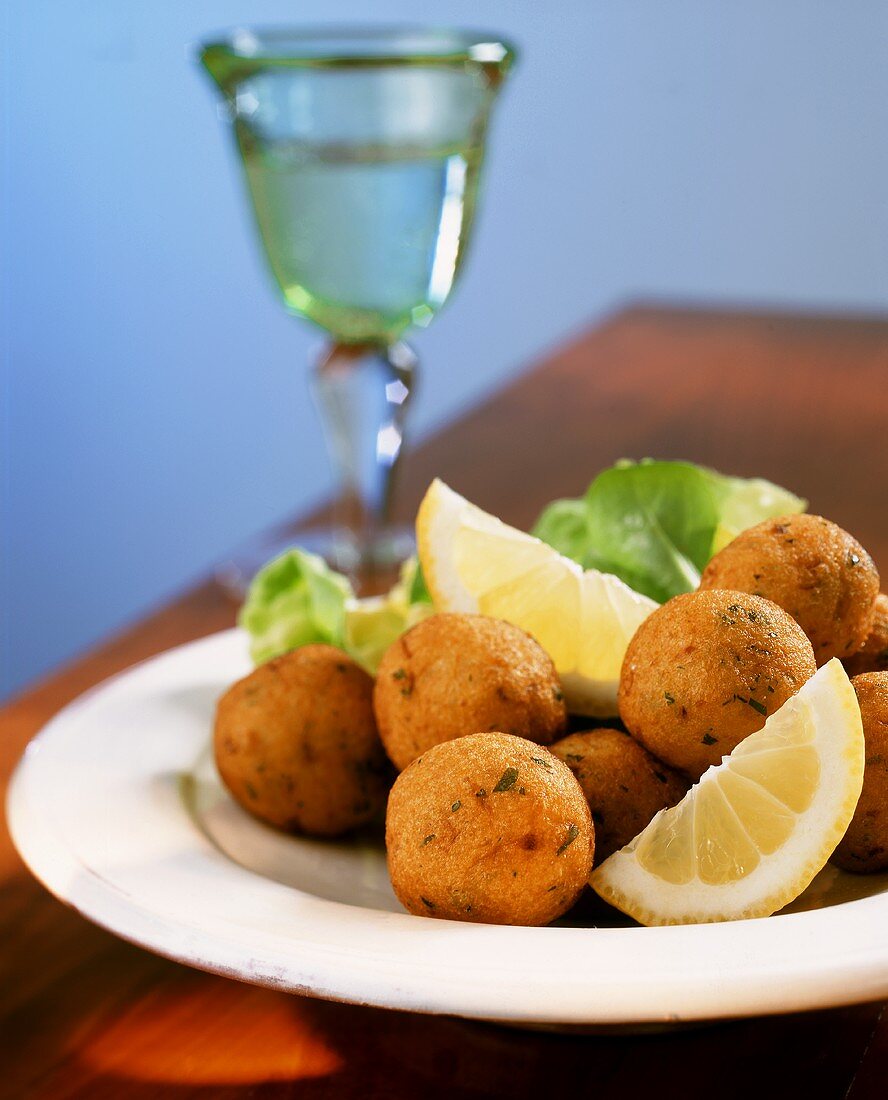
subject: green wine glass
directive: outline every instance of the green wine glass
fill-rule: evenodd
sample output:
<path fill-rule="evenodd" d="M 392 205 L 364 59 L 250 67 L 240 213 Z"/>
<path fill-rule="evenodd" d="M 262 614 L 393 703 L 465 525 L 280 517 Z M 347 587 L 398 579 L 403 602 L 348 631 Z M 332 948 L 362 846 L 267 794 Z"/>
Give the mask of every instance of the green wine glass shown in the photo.
<path fill-rule="evenodd" d="M 325 329 L 331 341 L 314 367 L 312 380 L 331 456 L 342 485 L 334 528 L 314 534 L 313 546 L 336 565 L 358 575 L 389 567 L 411 551 L 410 535 L 392 525 L 392 501 L 398 470 L 403 458 L 406 418 L 416 384 L 417 359 L 402 338 L 408 329 L 427 325 L 446 301 L 463 262 L 475 210 L 488 121 L 494 101 L 516 54 L 498 35 L 407 29 L 339 29 L 322 31 L 282 30 L 239 30 L 203 45 L 199 58 L 221 92 L 244 168 L 251 204 L 268 263 L 287 309 Z M 241 580 L 246 580 L 260 561 L 242 563 Z M 285 547 L 264 546 L 263 560 Z"/>

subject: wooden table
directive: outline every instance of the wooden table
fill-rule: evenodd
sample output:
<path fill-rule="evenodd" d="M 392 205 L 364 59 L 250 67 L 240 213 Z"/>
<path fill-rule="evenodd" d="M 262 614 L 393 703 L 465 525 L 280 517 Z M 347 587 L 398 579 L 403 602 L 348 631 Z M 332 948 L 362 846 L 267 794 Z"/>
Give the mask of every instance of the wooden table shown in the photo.
<path fill-rule="evenodd" d="M 104 933 L 55 901 L 25 872 L 4 829 L 0 834 L 0 1097 L 380 1097 L 408 1100 L 478 1096 L 539 1097 L 581 1088 L 599 1097 L 748 1096 L 883 1098 L 888 1094 L 888 1014 L 877 1004 L 636 1037 L 589 1037 L 523 1033 L 483 1024 L 318 1002 L 234 983 L 162 960 Z M 431 476 L 438 474 L 480 504 L 518 525 L 529 525 L 548 498 L 580 492 L 596 470 L 622 456 L 686 457 L 738 474 L 767 476 L 809 497 L 812 508 L 854 531 L 888 574 L 888 322 L 638 308 L 629 310 L 565 348 L 418 450 L 402 491 L 404 514 L 409 517 Z M 209 582 L 27 693 L 1 711 L 0 773 L 5 781 L 28 739 L 64 703 L 109 674 L 160 650 L 232 624 L 234 608 L 216 586 Z"/>

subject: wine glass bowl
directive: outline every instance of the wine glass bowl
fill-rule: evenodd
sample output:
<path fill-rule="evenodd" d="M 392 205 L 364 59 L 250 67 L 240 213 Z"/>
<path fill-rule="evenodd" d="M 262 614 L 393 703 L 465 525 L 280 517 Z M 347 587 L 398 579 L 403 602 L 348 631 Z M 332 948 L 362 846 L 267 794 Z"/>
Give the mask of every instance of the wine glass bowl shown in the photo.
<path fill-rule="evenodd" d="M 415 377 L 415 356 L 400 340 L 409 328 L 426 326 L 448 298 L 463 261 L 471 231 L 490 110 L 515 52 L 497 37 L 460 32 L 401 29 L 239 31 L 205 44 L 199 57 L 222 94 L 244 168 L 247 190 L 266 258 L 286 309 L 324 328 L 333 342 L 314 371 L 314 388 L 325 422 L 326 436 L 342 485 L 339 531 L 326 556 L 351 568 L 401 556 L 405 547 L 390 529 L 390 507 Z"/>

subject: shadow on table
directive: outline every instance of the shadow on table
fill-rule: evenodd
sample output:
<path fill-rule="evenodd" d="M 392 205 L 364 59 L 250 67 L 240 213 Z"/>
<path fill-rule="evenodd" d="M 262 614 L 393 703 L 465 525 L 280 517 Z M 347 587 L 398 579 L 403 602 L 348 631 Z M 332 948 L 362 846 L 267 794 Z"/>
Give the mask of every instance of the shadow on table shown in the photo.
<path fill-rule="evenodd" d="M 242 1061 L 235 1081 L 218 1074 L 210 1083 L 198 1084 L 202 1069 L 188 1073 L 193 1083 L 178 1085 L 173 1080 L 145 1082 L 109 1075 L 93 1080 L 88 1091 L 90 1098 L 207 1097 L 295 1098 L 302 1100 L 445 1100 L 494 1097 L 537 1100 L 572 1095 L 624 1100 L 650 1096 L 662 1100 L 717 1096 L 721 1100 L 803 1096 L 808 1100 L 838 1100 L 846 1095 L 877 1020 L 877 1006 L 761 1020 L 732 1022 L 656 1034 L 607 1036 L 532 1033 L 450 1018 L 428 1017 L 293 998 L 292 1008 L 298 1036 L 300 1070 L 288 1079 L 282 1075 L 279 1058 L 255 1066 L 252 1076 L 245 1080 Z"/>
<path fill-rule="evenodd" d="M 315 1028 L 352 1052 L 348 1069 L 339 1079 L 340 1092 L 300 1092 L 298 1096 L 378 1096 L 435 1098 L 508 1096 L 512 1100 L 574 1094 L 607 1098 L 719 1096 L 720 1100 L 771 1096 L 842 1097 L 853 1077 L 878 1016 L 877 1006 L 863 1006 L 839 1011 L 675 1029 L 653 1034 L 586 1035 L 531 1032 L 448 1018 L 436 1018 L 343 1007 L 313 1001 L 306 1011 Z"/>

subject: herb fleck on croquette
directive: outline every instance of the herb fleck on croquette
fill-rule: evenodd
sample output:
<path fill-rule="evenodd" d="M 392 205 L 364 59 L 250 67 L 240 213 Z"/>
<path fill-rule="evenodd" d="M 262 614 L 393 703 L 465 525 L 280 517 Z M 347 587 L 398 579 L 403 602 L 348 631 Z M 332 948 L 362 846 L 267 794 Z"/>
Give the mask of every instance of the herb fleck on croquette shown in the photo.
<path fill-rule="evenodd" d="M 567 849 L 577 838 L 580 831 L 578 826 L 572 823 L 568 828 L 568 834 L 566 839 L 558 849 L 555 854 L 560 857 Z"/>
<path fill-rule="evenodd" d="M 506 792 L 510 790 L 514 787 L 518 777 L 518 770 L 513 767 L 509 767 L 504 771 L 502 776 L 493 789 L 494 793 Z"/>

